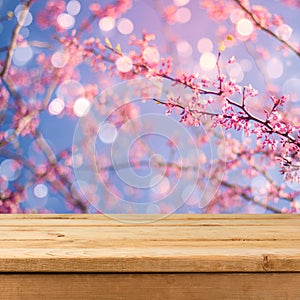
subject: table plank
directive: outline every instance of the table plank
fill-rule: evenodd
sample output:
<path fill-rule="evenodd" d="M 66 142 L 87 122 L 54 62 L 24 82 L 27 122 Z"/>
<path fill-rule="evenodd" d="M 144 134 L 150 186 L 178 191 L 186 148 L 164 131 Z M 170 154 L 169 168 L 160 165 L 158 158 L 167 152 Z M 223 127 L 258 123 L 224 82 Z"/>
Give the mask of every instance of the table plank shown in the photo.
<path fill-rule="evenodd" d="M 225 273 L 199 273 L 135 274 L 129 274 L 26 274 L 16 274 L 0 275 L 0 296 L 1 300 L 13 300 L 17 299 L 28 300 L 37 300 L 44 299 L 63 300 L 67 299 L 78 300 L 86 299 L 93 300 L 99 299 L 104 300 L 118 299 L 119 300 L 126 299 L 134 300 L 147 299 L 156 300 L 169 299 L 176 300 L 180 299 L 185 300 L 205 300 L 209 299 L 220 300 L 232 299 L 236 300 L 243 299 L 253 300 L 264 299 L 291 300 L 300 299 L 300 291 L 299 287 L 300 279 L 300 273 L 235 273 L 231 274 Z"/>
<path fill-rule="evenodd" d="M 166 216 L 155 222 L 149 222 L 157 216 L 139 215 L 121 215 L 0 215 L 0 272 L 114 272 L 270 272 L 300 272 L 300 216 L 292 215 L 175 215 Z M 117 221 L 120 217 L 124 222 Z M 150 221 L 145 223 L 135 222 Z"/>

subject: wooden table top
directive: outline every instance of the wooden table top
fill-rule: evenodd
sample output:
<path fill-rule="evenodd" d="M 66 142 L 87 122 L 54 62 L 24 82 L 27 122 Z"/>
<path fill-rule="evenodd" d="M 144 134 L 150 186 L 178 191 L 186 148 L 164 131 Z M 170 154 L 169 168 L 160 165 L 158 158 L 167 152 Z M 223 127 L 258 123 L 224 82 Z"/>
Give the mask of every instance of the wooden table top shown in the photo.
<path fill-rule="evenodd" d="M 300 215 L 171 215 L 154 222 L 142 222 L 152 220 L 154 216 L 144 215 L 121 215 L 0 215 L 0 272 L 95 272 L 99 273 L 142 272 L 246 272 L 300 272 Z M 120 217 L 124 222 L 117 221 Z"/>

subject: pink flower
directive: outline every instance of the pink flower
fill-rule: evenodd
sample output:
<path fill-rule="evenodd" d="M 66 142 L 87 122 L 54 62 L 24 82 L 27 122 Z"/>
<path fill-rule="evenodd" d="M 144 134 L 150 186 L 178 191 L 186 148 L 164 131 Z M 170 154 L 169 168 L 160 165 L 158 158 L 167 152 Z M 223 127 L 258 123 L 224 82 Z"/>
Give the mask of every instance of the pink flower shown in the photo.
<path fill-rule="evenodd" d="M 228 64 L 232 64 L 236 62 L 235 56 L 233 56 L 228 60 Z"/>

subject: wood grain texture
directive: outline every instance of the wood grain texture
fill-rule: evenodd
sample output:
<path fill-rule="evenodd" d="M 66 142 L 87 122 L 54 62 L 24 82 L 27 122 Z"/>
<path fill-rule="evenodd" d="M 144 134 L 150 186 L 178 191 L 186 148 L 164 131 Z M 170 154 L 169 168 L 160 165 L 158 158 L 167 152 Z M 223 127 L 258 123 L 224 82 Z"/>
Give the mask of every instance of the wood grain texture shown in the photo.
<path fill-rule="evenodd" d="M 290 215 L 277 216 L 273 215 L 173 215 L 163 218 L 157 222 L 147 223 L 154 216 L 136 215 L 122 216 L 123 223 L 118 221 L 119 215 L 106 216 L 102 215 L 1 215 L 0 220 L 0 272 L 73 272 L 82 273 L 127 272 L 131 273 L 140 272 L 294 272 L 300 272 L 300 216 Z M 131 222 L 147 222 L 140 224 L 135 224 Z"/>
<path fill-rule="evenodd" d="M 228 299 L 233 300 L 245 299 L 250 300 L 270 299 L 283 300 L 291 300 L 300 299 L 300 273 L 236 273 L 232 274 L 224 273 L 195 273 L 157 274 L 153 273 L 147 274 L 134 274 L 129 274 L 26 274 L 14 274 L 0 275 L 0 300 L 38 300 L 43 299 L 64 300 L 68 299 L 75 300 L 80 300 L 84 299 L 93 300 L 99 299 L 100 300 L 123 299 L 138 300 L 145 299 L 158 300 L 169 299 L 176 300 L 180 299 L 185 300 L 205 300 L 209 299 L 218 300 L 224 300 Z"/>

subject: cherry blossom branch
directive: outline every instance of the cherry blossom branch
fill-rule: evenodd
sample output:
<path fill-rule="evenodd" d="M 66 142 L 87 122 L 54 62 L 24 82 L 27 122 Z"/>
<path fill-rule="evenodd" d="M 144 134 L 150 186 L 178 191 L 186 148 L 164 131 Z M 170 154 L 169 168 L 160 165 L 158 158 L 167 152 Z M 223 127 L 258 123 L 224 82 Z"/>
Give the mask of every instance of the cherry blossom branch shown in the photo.
<path fill-rule="evenodd" d="M 207 94 L 219 96 L 222 94 L 221 90 L 218 91 L 206 90 L 202 88 L 197 88 L 186 82 L 182 80 L 175 78 L 172 77 L 168 75 L 164 74 L 157 74 L 156 76 L 162 77 L 169 80 L 174 82 L 178 84 L 181 84 L 197 93 L 198 92 L 200 92 L 202 94 Z M 221 87 L 221 82 L 220 85 Z"/>
<path fill-rule="evenodd" d="M 283 133 L 274 129 L 270 123 L 267 119 L 265 121 L 251 114 L 247 109 L 245 105 L 245 101 L 246 97 L 243 91 L 242 104 L 237 103 L 234 101 L 227 98 L 228 103 L 242 110 L 247 116 L 239 116 L 239 118 L 249 121 L 253 121 L 258 123 L 269 129 L 268 133 L 272 134 L 273 133 L 286 138 L 289 142 L 294 144 L 298 147 L 300 147 L 300 143 L 294 137 L 287 133 Z M 216 64 L 218 73 L 219 87 L 218 91 L 214 91 L 202 89 L 187 81 L 178 79 L 179 78 L 174 78 L 169 75 L 165 74 L 156 74 L 156 76 L 165 78 L 176 83 L 177 84 L 181 84 L 190 89 L 197 94 L 197 92 L 204 94 L 209 94 L 213 95 L 220 96 L 224 93 L 222 86 L 221 71 L 219 63 L 221 53 L 219 52 Z M 111 51 L 119 56 L 123 56 L 123 53 L 114 49 L 111 45 L 106 45 L 105 48 Z M 214 114 L 209 112 L 201 111 L 192 111 L 197 113 L 209 115 L 216 117 L 221 114 Z M 133 64 L 134 66 L 141 67 L 147 70 L 151 69 L 145 64 Z M 226 118 L 232 118 L 233 116 L 223 114 L 222 116 Z M 184 111 L 187 109 L 182 106 L 173 104 L 176 106 L 184 110 Z M 165 102 L 161 104 L 166 104 Z"/>
<path fill-rule="evenodd" d="M 229 102 L 228 103 L 242 110 L 246 115 L 246 117 L 240 117 L 240 118 L 253 121 L 263 125 L 264 126 L 270 130 L 265 133 L 268 133 L 273 134 L 273 133 L 283 137 L 289 140 L 289 142 L 294 144 L 299 147 L 300 147 L 300 140 L 299 142 L 293 137 L 286 132 L 287 133 L 283 133 L 274 129 L 271 125 L 269 121 L 266 119 L 265 121 L 251 114 L 247 109 L 244 104 L 244 96 L 242 100 L 243 101 L 241 106 L 240 104 L 228 98 L 225 99 Z"/>
<path fill-rule="evenodd" d="M 185 121 L 188 117 L 189 114 L 193 114 L 208 115 L 215 118 L 222 125 L 219 118 L 234 120 L 234 124 L 242 120 L 247 121 L 252 121 L 256 124 L 260 124 L 262 133 L 271 135 L 274 134 L 284 138 L 283 144 L 288 143 L 293 144 L 299 148 L 300 146 L 300 142 L 289 133 L 287 126 L 285 131 L 281 128 L 275 129 L 268 117 L 273 114 L 278 104 L 274 105 L 272 109 L 268 114 L 265 121 L 250 113 L 245 104 L 246 97 L 248 97 L 245 92 L 245 86 L 242 91 L 242 105 L 224 96 L 226 92 L 226 86 L 222 87 L 222 83 L 224 79 L 222 75 L 219 63 L 220 57 L 220 53 L 219 51 L 216 64 L 217 68 L 217 75 L 219 83 L 218 91 L 212 91 L 201 88 L 199 85 L 192 80 L 192 76 L 185 76 L 182 78 L 174 78 L 163 72 L 156 72 L 154 76 L 162 77 L 174 82 L 176 84 L 180 84 L 192 90 L 196 94 L 211 94 L 217 96 L 223 96 L 222 98 L 233 107 L 239 108 L 242 111 L 237 114 L 232 111 L 227 114 L 224 112 L 221 114 L 213 113 L 201 110 L 196 110 L 189 107 L 185 107 L 181 104 L 172 102 L 168 103 L 159 100 L 155 102 L 163 104 L 170 108 L 168 112 L 171 112 L 174 107 L 182 109 L 182 116 L 181 121 Z M 110 44 L 104 47 L 119 56 L 123 56 L 123 53 L 114 49 Z M 134 66 L 139 67 L 151 72 L 151 69 L 145 63 L 135 63 Z M 269 142 L 274 146 L 276 142 L 272 140 L 272 141 L 266 136 L 264 144 Z M 285 123 L 281 122 L 281 125 L 286 126 Z M 114 61 L 112 58 L 111 60 L 112 64 Z"/>
<path fill-rule="evenodd" d="M 66 199 L 66 200 L 70 198 L 73 199 L 74 203 L 72 203 L 72 204 L 81 209 L 82 212 L 86 212 L 86 208 L 82 201 L 82 197 L 78 194 L 74 195 L 71 191 L 71 184 L 67 177 L 61 174 L 57 174 L 59 178 L 54 181 L 54 186 L 59 188 L 60 189 L 56 189 L 65 195 Z M 35 139 L 40 149 L 42 150 L 46 157 L 49 163 L 52 168 L 56 166 L 58 162 L 56 156 L 51 148 L 38 130 L 36 130 L 35 135 Z M 49 184 L 53 184 L 52 182 Z"/>
<path fill-rule="evenodd" d="M 20 163 L 26 168 L 33 174 L 33 178 L 27 181 L 22 190 L 18 190 L 17 192 L 21 193 L 29 186 L 40 180 L 45 180 L 67 201 L 72 201 L 71 204 L 80 209 L 82 212 L 86 212 L 86 208 L 80 196 L 71 194 L 71 189 L 69 185 L 67 185 L 67 180 L 65 176 L 59 176 L 61 177 L 50 181 L 48 177 L 50 171 L 48 168 L 45 172 L 41 173 L 36 170 L 36 165 L 29 160 L 25 157 L 19 154 L 10 151 L 6 149 L 0 149 L 0 155 L 9 158 L 14 159 Z M 42 151 L 46 151 L 50 157 L 52 151 L 40 135 L 39 146 Z M 4 198 L 0 195 L 0 199 L 4 200 L 8 200 L 11 196 Z M 57 160 L 56 163 L 51 167 L 56 167 L 54 166 L 58 164 Z"/>
<path fill-rule="evenodd" d="M 40 149 L 41 149 L 46 156 L 48 160 L 49 164 L 53 166 L 57 164 L 56 156 L 55 155 L 53 151 L 48 144 L 41 133 L 37 130 L 35 132 L 35 140 Z"/>
<path fill-rule="evenodd" d="M 47 90 L 43 101 L 43 108 L 46 108 L 56 87 L 57 87 L 58 81 L 58 77 L 60 72 L 59 69 L 56 69 L 54 73 L 54 75 L 50 85 Z"/>
<path fill-rule="evenodd" d="M 112 14 L 112 8 L 113 6 L 114 10 L 115 17 L 119 17 L 127 11 L 131 6 L 131 1 L 127 1 L 129 2 L 127 3 L 123 0 L 116 0 L 113 4 L 109 4 L 105 6 L 102 8 L 96 3 L 94 3 L 94 8 L 92 9 L 92 13 L 87 20 L 86 20 L 80 25 L 79 29 L 76 34 L 77 38 L 80 38 L 84 31 L 90 27 L 94 21 L 109 14 Z"/>
<path fill-rule="evenodd" d="M 246 193 L 244 191 L 250 188 L 243 186 L 238 186 L 222 179 L 219 184 L 224 187 L 229 188 L 232 190 L 237 190 L 235 189 L 243 190 L 243 192 L 239 193 L 238 194 L 247 201 L 269 210 L 275 213 L 282 213 L 280 209 L 266 203 L 263 203 L 257 200 L 253 197 Z M 156 161 L 150 165 L 154 167 L 165 168 L 172 168 L 185 171 L 188 170 L 192 170 L 199 171 L 199 166 L 181 166 L 174 162 L 164 162 Z M 135 163 L 135 161 L 131 164 L 127 162 L 122 164 L 115 165 L 111 165 L 99 167 L 99 171 L 111 171 L 130 168 L 132 164 L 137 164 L 140 166 L 144 166 L 148 167 L 150 162 L 146 160 L 142 160 Z M 286 197 L 279 197 L 283 200 L 291 201 L 291 199 Z M 206 173 L 203 169 L 202 172 L 204 176 Z"/>
<path fill-rule="evenodd" d="M 278 209 L 275 207 L 266 203 L 263 203 L 257 200 L 253 197 L 249 196 L 246 192 L 242 191 L 240 194 L 246 201 L 251 202 L 252 202 L 257 205 L 275 213 L 281 214 L 283 212 L 279 209 Z M 224 181 L 222 181 L 221 184 L 225 187 L 234 190 L 238 187 L 237 186 L 236 184 L 232 184 L 228 182 Z M 241 186 L 241 187 L 239 188 L 244 189 L 246 188 Z"/>
<path fill-rule="evenodd" d="M 15 102 L 19 109 L 24 105 L 23 102 L 22 98 L 18 91 L 15 89 L 14 84 L 12 80 L 8 74 L 6 76 L 1 78 L 1 80 L 13 98 L 14 98 Z"/>
<path fill-rule="evenodd" d="M 207 90 L 202 88 L 196 87 L 183 80 L 176 78 L 172 77 L 169 75 L 162 73 L 156 73 L 155 76 L 164 78 L 169 80 L 177 84 L 181 84 L 195 92 L 198 92 L 202 94 L 209 94 L 218 96 L 222 94 L 221 89 L 221 80 L 220 83 L 220 87 L 218 91 Z M 115 54 L 121 57 L 125 56 L 122 52 L 118 51 L 111 46 L 105 44 L 105 48 L 109 50 Z M 140 63 L 133 63 L 133 66 L 142 68 L 148 71 L 152 70 L 151 69 L 148 65 Z M 218 55 L 217 64 L 218 74 L 220 77 L 220 72 L 219 61 L 221 53 L 219 51 Z M 105 60 L 111 63 L 115 63 L 115 61 L 108 58 Z"/>
<path fill-rule="evenodd" d="M 248 116 L 240 116 L 239 118 L 250 121 L 253 121 L 261 124 L 268 128 L 271 131 L 267 133 L 272 133 L 277 134 L 288 139 L 290 142 L 300 147 L 300 143 L 293 137 L 286 133 L 282 133 L 278 131 L 274 130 L 274 128 L 269 124 L 268 120 L 264 121 L 253 115 L 248 111 L 245 105 L 245 97 L 243 96 L 242 100 L 242 104 L 237 103 L 227 98 L 228 103 L 242 110 Z M 189 112 L 194 113 L 211 116 L 214 117 L 222 116 L 225 118 L 231 119 L 234 117 L 233 116 L 225 114 L 208 112 L 206 111 L 202 111 L 193 109 L 189 109 Z M 187 109 L 182 105 L 177 103 L 173 103 L 165 102 L 156 98 L 153 98 L 154 101 L 160 104 L 163 104 L 167 106 L 169 105 L 174 107 L 178 107 L 184 111 Z"/>
<path fill-rule="evenodd" d="M 24 1 L 23 4 L 23 8 L 21 12 L 16 26 L 13 32 L 10 45 L 9 45 L 5 62 L 3 68 L 0 73 L 0 77 L 1 77 L 5 78 L 7 74 L 9 67 L 10 67 L 14 51 L 17 45 L 17 41 L 19 33 L 21 29 L 26 18 L 28 12 L 33 1 L 34 0 L 30 0 L 28 1 Z"/>
<path fill-rule="evenodd" d="M 300 51 L 298 50 L 290 44 L 283 39 L 281 38 L 272 31 L 269 29 L 263 26 L 260 22 L 255 16 L 246 6 L 242 4 L 240 0 L 233 0 L 251 19 L 259 28 L 269 34 L 287 47 L 299 57 L 300 57 Z"/>
<path fill-rule="evenodd" d="M 263 176 L 269 182 L 272 187 L 276 187 L 278 191 L 278 195 L 280 199 L 286 200 L 292 202 L 293 200 L 291 196 L 283 193 L 279 194 L 281 192 L 282 186 L 277 184 L 261 165 L 258 165 L 253 162 L 249 163 L 249 166 Z M 246 158 L 250 156 L 249 155 L 248 149 L 245 149 L 241 151 L 234 151 L 233 149 L 233 153 L 237 156 L 231 160 L 226 160 L 226 164 L 237 164 L 240 160 L 244 159 L 249 160 Z M 266 149 L 258 149 L 251 153 L 251 156 L 263 154 L 265 157 L 269 157 L 273 154 L 270 150 Z M 286 160 L 284 157 L 281 159 Z M 276 158 L 276 153 L 275 156 Z"/>
<path fill-rule="evenodd" d="M 11 134 L 8 138 L 3 141 L 0 142 L 0 148 L 1 148 L 7 145 L 11 142 L 18 136 L 20 135 L 20 134 L 29 123 L 31 122 L 35 115 L 35 111 L 24 116 L 22 120 L 19 123 L 18 127 L 14 130 L 13 134 Z"/>
<path fill-rule="evenodd" d="M 20 155 L 16 153 L 6 149 L 0 149 L 0 156 L 8 158 L 14 159 L 23 164 L 25 168 L 29 170 L 30 171 L 35 174 L 34 169 L 35 171 L 35 164 L 33 163 L 28 159 L 27 158 Z"/>
<path fill-rule="evenodd" d="M 186 109 L 187 108 L 178 103 L 172 102 L 173 103 L 165 102 L 156 98 L 153 98 L 153 102 L 154 101 L 159 104 L 162 104 L 166 106 L 171 105 L 172 107 L 176 107 L 182 109 L 184 112 Z M 190 109 L 189 112 L 194 113 L 216 117 L 220 115 L 221 114 L 215 113 L 204 111 L 196 110 L 194 109 Z M 227 116 L 230 117 L 232 116 Z"/>
<path fill-rule="evenodd" d="M 28 126 L 32 120 L 36 117 L 39 112 L 46 108 L 57 85 L 59 72 L 59 69 L 56 69 L 53 80 L 52 80 L 50 85 L 46 91 L 43 103 L 43 107 L 42 107 L 31 112 L 27 112 L 19 123 L 17 127 L 11 135 L 5 140 L 0 142 L 0 148 L 5 146 L 14 140 L 18 136 L 19 136 L 26 126 Z M 17 104 L 19 109 L 23 109 L 21 108 L 25 106 L 22 100 L 21 95 L 17 92 L 11 79 L 7 74 L 6 79 L 2 78 L 3 83 L 5 83 L 5 85 L 12 96 L 15 100 Z"/>

